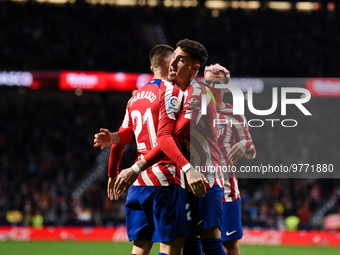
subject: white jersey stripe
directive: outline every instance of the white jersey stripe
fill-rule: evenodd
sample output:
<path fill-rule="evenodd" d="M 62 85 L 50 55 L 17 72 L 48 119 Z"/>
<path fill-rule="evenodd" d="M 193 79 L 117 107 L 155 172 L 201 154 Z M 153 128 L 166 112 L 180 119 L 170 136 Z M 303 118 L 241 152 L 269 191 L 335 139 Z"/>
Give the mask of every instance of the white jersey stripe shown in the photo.
<path fill-rule="evenodd" d="M 141 179 L 142 178 L 146 185 L 147 186 L 154 186 L 154 185 L 150 179 L 147 174 L 147 171 L 143 171 L 140 175 L 141 175 Z"/>
<path fill-rule="evenodd" d="M 123 128 L 127 128 L 131 125 L 129 125 L 130 120 L 129 115 L 128 108 L 126 108 L 126 111 L 122 125 Z"/>
<path fill-rule="evenodd" d="M 155 175 L 161 184 L 163 186 L 167 186 L 169 185 L 166 177 L 162 171 L 160 169 L 158 165 L 159 164 L 154 164 L 152 167 L 152 171 Z M 170 165 L 168 166 L 172 166 L 172 167 L 174 166 Z M 170 168 L 169 169 L 170 171 Z"/>

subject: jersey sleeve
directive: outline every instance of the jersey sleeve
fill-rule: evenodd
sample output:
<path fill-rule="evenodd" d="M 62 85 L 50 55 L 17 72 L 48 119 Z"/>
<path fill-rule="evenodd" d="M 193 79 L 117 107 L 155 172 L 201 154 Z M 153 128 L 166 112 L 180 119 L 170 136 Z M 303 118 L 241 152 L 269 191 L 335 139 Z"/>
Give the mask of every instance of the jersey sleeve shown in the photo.
<path fill-rule="evenodd" d="M 127 128 L 122 128 L 117 132 L 120 137 L 120 141 L 119 144 L 122 145 L 135 142 L 135 138 L 133 128 L 132 126 Z"/>
<path fill-rule="evenodd" d="M 123 122 L 121 126 L 121 128 L 122 128 L 126 129 L 124 128 L 132 127 L 133 123 L 132 124 L 132 119 L 130 118 L 129 111 L 129 103 L 131 99 L 130 99 L 127 105 L 125 114 Z"/>
<path fill-rule="evenodd" d="M 112 177 L 110 178 L 116 177 L 119 173 L 119 165 L 125 148 L 125 144 L 114 144 L 111 146 L 110 157 L 109 155 L 108 173 L 108 177 Z M 120 131 L 124 130 L 121 126 L 119 130 Z"/>
<path fill-rule="evenodd" d="M 125 148 L 125 144 L 113 144 L 111 148 L 109 160 L 108 169 L 108 177 L 112 177 L 110 178 L 116 177 L 119 173 L 119 164 L 121 160 L 123 152 Z"/>
<path fill-rule="evenodd" d="M 162 150 L 172 161 L 176 163 L 179 168 L 181 168 L 189 163 L 187 159 L 183 156 L 178 147 L 172 135 L 174 132 L 176 133 L 175 127 L 180 110 L 182 102 L 182 96 L 178 88 L 177 90 L 178 92 L 175 91 L 170 88 L 166 88 L 165 90 L 161 90 L 161 94 L 160 107 L 161 117 L 159 123 L 157 135 L 157 142 L 159 146 Z M 177 128 L 180 129 L 185 122 L 178 122 Z M 175 88 L 172 84 L 171 86 Z"/>

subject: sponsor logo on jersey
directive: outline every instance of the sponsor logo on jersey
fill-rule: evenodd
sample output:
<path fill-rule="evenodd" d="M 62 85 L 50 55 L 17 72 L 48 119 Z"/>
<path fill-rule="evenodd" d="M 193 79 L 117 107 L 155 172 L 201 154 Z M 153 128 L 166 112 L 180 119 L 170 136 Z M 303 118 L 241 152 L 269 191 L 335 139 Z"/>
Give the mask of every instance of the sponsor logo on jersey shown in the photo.
<path fill-rule="evenodd" d="M 189 100 L 189 104 L 194 105 L 200 105 L 200 101 L 196 98 L 190 98 Z"/>

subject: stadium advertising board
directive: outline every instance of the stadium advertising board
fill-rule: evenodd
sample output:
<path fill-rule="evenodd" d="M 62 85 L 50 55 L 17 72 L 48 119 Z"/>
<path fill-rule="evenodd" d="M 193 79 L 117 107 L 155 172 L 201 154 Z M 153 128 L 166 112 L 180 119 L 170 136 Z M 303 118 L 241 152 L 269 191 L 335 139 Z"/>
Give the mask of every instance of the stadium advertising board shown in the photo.
<path fill-rule="evenodd" d="M 316 78 L 308 78 L 306 82 L 306 88 L 310 91 L 312 96 L 321 97 L 339 97 L 340 95 L 340 79 L 330 79 L 322 78 L 324 79 Z"/>
<path fill-rule="evenodd" d="M 34 89 L 57 88 L 64 90 L 73 90 L 80 89 L 84 90 L 101 91 L 109 90 L 116 91 L 132 91 L 139 88 L 152 79 L 154 74 L 117 72 L 83 71 L 65 71 L 0 71 L 0 86 L 20 86 Z M 310 93 L 312 97 L 340 97 L 340 79 L 334 78 L 244 78 L 239 78 L 231 78 L 229 84 L 236 87 L 246 94 L 251 90 L 252 94 L 259 94 L 263 93 L 272 95 L 273 88 L 288 87 L 305 87 Z M 202 79 L 202 76 L 197 77 Z"/>
<path fill-rule="evenodd" d="M 324 229 L 329 230 L 340 230 L 340 214 L 330 214 L 324 218 Z"/>
<path fill-rule="evenodd" d="M 33 74 L 30 72 L 11 71 L 7 72 L 8 71 L 3 71 L 1 72 L 0 73 L 0 85 L 13 86 L 18 86 L 29 87 L 32 85 L 33 81 Z"/>
<path fill-rule="evenodd" d="M 127 73 L 119 72 L 90 72 L 68 71 L 62 71 L 60 74 L 59 88 L 62 90 L 73 90 L 77 89 L 99 91 L 104 91 L 108 90 L 117 91 L 131 91 L 136 89 L 140 87 L 147 82 L 152 79 L 152 75 L 150 74 Z"/>
<path fill-rule="evenodd" d="M 126 227 L 114 227 L 110 228 L 100 227 L 45 227 L 41 229 L 26 227 L 10 227 L 0 226 L 0 241 L 8 240 L 33 241 L 103 241 L 124 242 L 128 242 L 127 232 Z M 252 229 L 244 229 L 244 235 L 240 242 L 241 244 L 264 245 L 293 245 L 308 246 L 317 245 L 335 246 L 340 247 L 340 240 L 337 232 L 333 231 L 320 231 L 316 230 L 310 231 L 295 231 Z"/>
<path fill-rule="evenodd" d="M 57 88 L 59 80 L 59 72 L 42 72 L 44 71 L 39 72 L 33 71 L 34 72 L 28 71 L 0 71 L 0 86 L 7 86 L 11 87 L 15 86 L 24 87 L 32 89 L 40 89 L 53 88 Z"/>

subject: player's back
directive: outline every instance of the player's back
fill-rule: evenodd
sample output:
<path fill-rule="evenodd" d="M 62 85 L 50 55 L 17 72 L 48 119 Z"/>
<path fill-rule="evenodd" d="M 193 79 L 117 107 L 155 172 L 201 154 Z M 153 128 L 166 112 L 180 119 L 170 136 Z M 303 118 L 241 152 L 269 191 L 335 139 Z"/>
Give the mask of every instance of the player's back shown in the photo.
<path fill-rule="evenodd" d="M 138 154 L 138 160 L 142 158 L 152 150 L 157 144 L 156 140 L 160 113 L 160 87 L 163 86 L 166 81 L 159 79 L 154 79 L 142 87 L 141 87 L 128 102 L 127 108 L 127 112 L 124 119 L 124 127 L 132 126 L 135 136 Z M 134 184 L 134 185 L 147 186 L 167 186 L 173 183 L 184 185 L 183 178 L 173 162 L 167 157 L 166 157 L 160 161 L 141 173 Z"/>
<path fill-rule="evenodd" d="M 153 79 L 153 80 L 141 87 L 134 95 L 129 101 L 127 107 L 127 112 L 125 116 L 123 126 L 126 127 L 132 126 L 135 136 L 138 154 L 139 157 L 148 153 L 152 148 L 156 146 L 156 132 L 158 127 L 159 115 L 159 87 L 162 80 L 160 79 Z"/>

